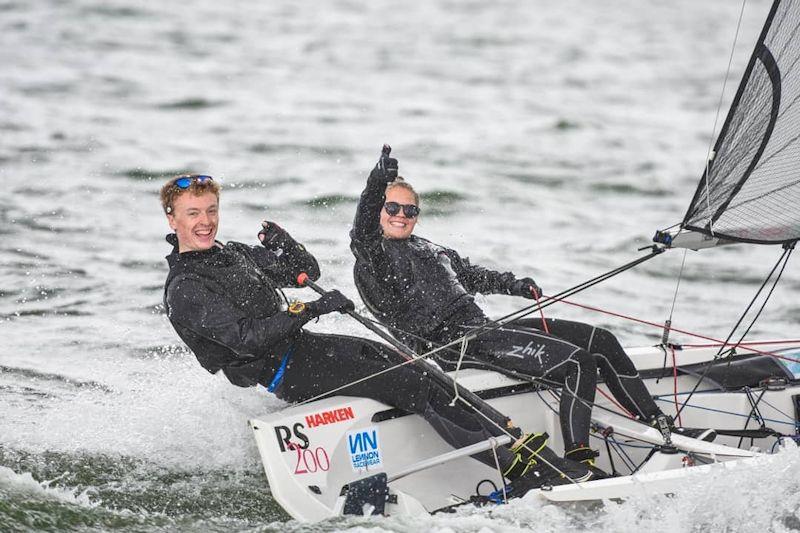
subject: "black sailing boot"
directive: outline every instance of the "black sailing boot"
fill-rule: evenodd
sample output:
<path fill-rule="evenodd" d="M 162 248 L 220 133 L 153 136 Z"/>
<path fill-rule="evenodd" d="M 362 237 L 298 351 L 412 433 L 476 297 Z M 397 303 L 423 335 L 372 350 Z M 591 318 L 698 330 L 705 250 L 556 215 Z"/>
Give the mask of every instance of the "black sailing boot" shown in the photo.
<path fill-rule="evenodd" d="M 523 496 L 528 491 L 546 486 L 552 486 L 585 481 L 595 478 L 593 473 L 583 464 L 559 457 L 550 449 L 546 445 L 548 435 L 544 433 L 526 435 L 512 446 L 511 450 L 515 453 L 515 460 L 504 470 L 503 474 L 510 482 L 507 487 L 510 496 L 515 498 Z"/>
<path fill-rule="evenodd" d="M 584 464 L 594 475 L 593 479 L 604 479 L 612 476 L 596 466 L 595 459 L 599 456 L 599 452 L 588 447 L 588 446 L 581 444 L 575 444 L 570 450 L 565 453 L 565 459 L 567 459 Z"/>

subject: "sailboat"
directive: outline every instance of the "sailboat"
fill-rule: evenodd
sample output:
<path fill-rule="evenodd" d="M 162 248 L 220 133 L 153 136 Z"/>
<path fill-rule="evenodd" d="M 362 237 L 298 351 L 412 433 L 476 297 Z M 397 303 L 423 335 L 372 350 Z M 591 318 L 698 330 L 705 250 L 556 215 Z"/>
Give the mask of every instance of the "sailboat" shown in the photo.
<path fill-rule="evenodd" d="M 796 438 L 800 424 L 800 340 L 745 341 L 747 330 L 737 339 L 704 339 L 705 343 L 680 345 L 669 342 L 671 323 L 667 320 L 660 345 L 626 349 L 661 408 L 684 427 L 716 428 L 717 438 L 711 442 L 659 431 L 632 418 L 611 400 L 603 383 L 593 410 L 592 446 L 602 451 L 597 466 L 616 475 L 608 479 L 537 489 L 525 496 L 553 501 L 575 501 L 625 497 L 646 489 L 668 493 L 687 477 L 761 460 L 785 441 Z M 477 452 L 508 444 L 510 437 L 499 437 L 458 450 L 451 449 L 423 419 L 365 398 L 334 396 L 288 408 L 250 421 L 273 497 L 296 521 L 314 522 L 342 515 L 414 515 L 445 510 L 489 494 L 500 503 L 505 500 L 501 473 L 469 457 Z M 762 308 L 800 237 L 800 26 L 800 0 L 775 0 L 683 220 L 674 226 L 657 232 L 647 256 L 592 280 L 591 284 L 676 248 L 698 249 L 741 243 L 783 246 L 783 254 L 762 286 Z M 459 369 L 449 377 L 513 419 L 520 426 L 548 432 L 553 449 L 562 449 L 558 417 L 559 390 L 485 370 Z M 527 313 L 572 295 L 571 289 L 523 311 Z M 759 316 L 756 298 L 746 309 Z"/>

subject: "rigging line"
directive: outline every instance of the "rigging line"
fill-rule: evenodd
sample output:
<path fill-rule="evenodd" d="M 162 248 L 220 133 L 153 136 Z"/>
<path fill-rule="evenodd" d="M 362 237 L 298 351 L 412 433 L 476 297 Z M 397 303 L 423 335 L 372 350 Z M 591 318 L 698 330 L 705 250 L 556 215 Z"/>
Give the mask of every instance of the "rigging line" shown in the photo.
<path fill-rule="evenodd" d="M 747 315 L 781 263 L 790 251 L 785 249 L 774 266 L 762 283 L 758 290 L 736 323 L 716 355 L 719 356 L 725 351 L 732 352 L 739 344 L 725 350 L 723 345 L 727 345 Z"/>
<path fill-rule="evenodd" d="M 500 328 L 505 325 L 512 323 L 539 310 L 559 302 L 564 298 L 576 294 L 638 265 L 664 252 L 664 248 L 659 248 L 653 247 L 651 253 L 575 286 L 560 292 L 552 296 L 543 296 L 544 302 L 530 305 L 508 314 L 498 319 L 492 321 L 472 330 L 476 338 L 481 335 Z"/>
<path fill-rule="evenodd" d="M 366 380 L 389 371 L 395 368 L 415 361 L 418 359 L 424 358 L 444 349 L 449 349 L 454 352 L 450 347 L 462 341 L 464 337 L 461 338 L 409 360 L 383 370 L 376 373 L 370 376 L 366 376 L 349 384 L 344 385 L 335 389 L 306 400 L 298 404 L 299 405 L 324 397 L 355 384 Z M 603 274 L 576 286 L 572 289 L 565 290 L 558 294 L 571 295 L 566 293 L 576 293 L 604 280 L 614 275 L 616 275 L 644 261 L 650 259 L 664 250 L 654 250 L 651 254 L 638 259 L 628 264 Z M 567 301 L 567 300 L 555 296 L 549 298 L 545 304 L 539 304 L 543 307 L 559 301 L 586 308 L 613 315 L 652 325 L 661 328 L 662 326 L 654 323 L 628 317 L 614 313 Z M 750 351 L 783 359 L 794 360 L 779 355 L 748 348 Z M 676 331 L 713 341 L 721 342 L 715 339 L 683 331 L 676 328 L 670 328 Z M 537 379 L 546 383 L 545 379 L 528 377 L 528 381 L 536 381 Z M 423 338 L 406 332 L 407 334 L 423 341 L 430 342 Z M 486 332 L 504 325 L 500 323 L 491 328 L 486 328 Z M 537 304 L 524 309 L 520 311 L 537 307 Z M 520 312 L 508 314 L 508 318 Z M 535 312 L 536 309 L 532 309 L 528 314 Z M 603 407 L 595 404 L 594 406 L 602 409 Z M 513 320 L 521 318 L 526 315 L 522 315 Z M 403 331 L 398 328 L 390 328 L 400 331 Z M 706 369 L 711 368 L 707 365 Z M 371 321 L 377 324 L 377 321 Z"/>
<path fill-rule="evenodd" d="M 334 393 L 351 386 L 354 384 L 365 381 L 394 369 L 414 362 L 423 356 L 418 357 L 405 360 L 401 363 L 364 377 L 357 380 L 311 398 L 291 404 L 294 406 L 300 406 L 320 398 L 326 397 Z M 489 423 L 494 426 L 503 434 L 511 437 L 512 443 L 517 437 L 506 428 L 502 426 L 485 414 L 479 408 L 463 397 L 459 396 L 457 398 L 466 406 L 474 411 L 477 415 L 481 416 Z M 572 483 L 578 485 L 578 482 L 570 477 L 556 466 L 552 464 L 544 458 L 536 451 L 529 448 L 527 444 L 523 443 L 522 447 L 538 458 L 542 462 L 557 472 L 563 477 Z"/>
<path fill-rule="evenodd" d="M 763 345 L 780 345 L 800 343 L 800 339 L 788 339 L 784 340 L 764 341 L 747 341 L 739 343 L 739 345 L 745 347 Z M 707 347 L 718 347 L 721 341 L 716 343 L 696 344 L 682 343 L 681 346 L 686 347 L 706 348 Z"/>
<path fill-rule="evenodd" d="M 587 305 L 568 300 L 562 298 L 560 301 L 566 304 L 627 320 L 663 329 L 663 324 L 645 320 Z M 751 346 L 763 344 L 782 344 L 792 341 L 771 341 L 762 343 L 760 342 L 744 343 L 739 347 L 746 347 L 749 352 L 760 355 L 764 355 L 791 362 L 800 362 L 800 359 L 783 356 L 773 352 L 769 352 L 752 348 Z M 723 346 L 728 345 L 717 339 L 674 327 L 669 327 L 670 331 L 676 332 L 705 340 L 712 341 L 713 345 L 685 345 L 688 346 Z"/>
<path fill-rule="evenodd" d="M 684 426 L 683 425 L 681 417 L 679 410 L 678 395 L 678 387 L 677 383 L 678 379 L 678 369 L 676 359 L 675 351 L 674 347 L 670 347 L 672 357 L 673 369 L 673 396 L 675 409 L 677 414 L 676 418 L 680 427 Z"/>
<path fill-rule="evenodd" d="M 469 340 L 469 337 L 464 337 L 462 341 L 459 358 L 456 367 L 454 375 L 452 378 L 454 391 L 455 395 L 451 402 L 450 401 L 450 406 L 454 406 L 456 402 L 460 397 L 458 385 L 458 373 L 461 368 L 466 352 Z"/>
<path fill-rule="evenodd" d="M 398 368 L 428 357 L 435 352 L 446 349 L 450 351 L 456 351 L 449 347 L 455 344 L 463 344 L 464 340 L 471 340 L 472 336 L 464 336 L 457 340 L 421 355 L 417 355 L 413 358 L 405 360 L 399 363 L 345 384 L 307 399 L 291 404 L 295 406 L 303 405 L 322 398 L 328 397 L 335 393 Z M 503 368 L 497 366 L 464 353 L 463 358 L 469 361 L 480 363 L 480 367 L 526 382 L 560 388 L 563 383 L 544 376 L 538 377 Z M 567 394 L 572 395 L 575 399 L 591 409 L 595 408 L 616 414 L 620 413 L 579 397 L 568 390 Z M 454 397 L 476 410 L 476 408 L 461 396 Z"/>
<path fill-rule="evenodd" d="M 609 401 L 613 404 L 620 409 L 621 413 L 630 418 L 634 420 L 640 419 L 637 415 L 635 415 L 629 411 L 624 407 L 614 398 L 609 394 L 605 392 L 597 385 L 596 390 Z M 597 405 L 596 402 L 592 402 L 593 405 Z"/>
<path fill-rule="evenodd" d="M 749 416 L 740 413 L 726 410 L 700 406 L 696 404 L 688 404 L 687 407 L 701 411 L 706 411 L 714 413 L 723 414 L 731 417 L 746 418 Z M 795 422 L 794 417 L 781 412 L 776 409 L 780 414 L 786 416 L 789 421 L 772 418 L 764 418 L 764 421 L 774 424 L 788 425 L 795 427 L 797 423 Z M 672 399 L 665 399 L 664 396 L 659 395 L 654 397 L 654 402 L 671 403 Z M 775 407 L 763 401 L 768 405 L 774 409 Z"/>
<path fill-rule="evenodd" d="M 653 248 L 650 254 L 644 256 L 592 278 L 552 296 L 543 296 L 544 303 L 538 302 L 515 311 L 497 319 L 489 321 L 481 326 L 469 329 L 469 333 L 446 344 L 441 345 L 421 336 L 382 322 L 364 317 L 371 322 L 408 337 L 424 343 L 429 346 L 439 345 L 435 349 L 419 355 L 418 358 L 425 358 L 439 351 L 446 350 L 452 353 L 459 353 L 452 346 L 460 344 L 465 336 L 469 336 L 474 339 L 485 333 L 493 331 L 536 312 L 540 309 L 565 300 L 563 298 L 576 294 L 638 265 L 664 252 L 663 248 Z M 702 337 L 707 340 L 717 341 L 717 339 Z"/>
<path fill-rule="evenodd" d="M 625 467 L 632 473 L 636 467 L 634 462 L 624 448 L 625 445 L 621 444 L 614 438 L 613 434 L 608 437 L 602 437 L 609 442 L 610 442 L 613 448 L 617 455 L 622 461 Z M 639 446 L 629 446 L 632 448 L 639 448 Z M 592 437 L 600 438 L 594 435 Z"/>
<path fill-rule="evenodd" d="M 760 398 L 758 402 L 763 403 L 778 413 L 784 416 L 787 420 L 791 420 L 790 424 L 794 425 L 796 428 L 798 423 L 793 415 L 785 412 L 780 408 L 766 400 L 767 399 Z M 774 421 L 771 419 L 765 419 L 762 414 L 762 419 L 768 421 Z M 776 421 L 778 423 L 782 423 L 786 424 L 786 422 Z"/>
<path fill-rule="evenodd" d="M 496 469 L 501 481 L 503 498 L 504 503 L 508 503 L 508 497 L 506 488 L 506 484 L 504 482 L 504 477 L 499 463 L 499 459 L 497 453 L 497 445 L 496 441 L 492 441 L 492 450 L 495 463 Z"/>
<path fill-rule="evenodd" d="M 492 327 L 482 326 L 482 331 L 477 334 L 473 330 L 458 339 L 420 355 L 416 354 L 400 363 L 383 369 L 379 371 L 304 400 L 293 404 L 298 406 L 306 404 L 318 399 L 324 398 L 351 386 L 365 381 L 421 359 L 460 343 L 466 338 L 476 338 L 479 334 L 497 329 L 505 325 L 501 320 L 519 314 L 518 319 L 534 312 L 539 308 L 548 306 L 559 301 L 551 297 L 545 299 L 549 301 L 542 303 L 537 303 L 510 314 L 494 322 Z M 664 249 L 653 246 L 649 254 L 639 258 L 564 291 L 557 295 L 570 296 L 638 265 L 664 252 Z M 496 426 L 504 433 L 514 438 L 507 430 L 489 418 L 475 406 L 462 397 L 460 400 L 467 406 Z M 433 343 L 416 335 L 410 334 L 411 336 L 424 341 L 432 345 Z M 550 467 L 562 474 L 558 469 L 540 457 Z M 604 410 L 603 406 L 593 405 L 593 406 Z M 572 483 L 576 482 L 565 475 Z M 400 331 L 399 328 L 391 328 Z"/>
<path fill-rule="evenodd" d="M 597 386 L 596 389 L 602 395 L 606 397 L 610 402 L 619 407 L 620 411 L 616 411 L 593 401 L 589 401 L 580 397 L 563 386 L 563 382 L 551 379 L 545 375 L 540 377 L 498 367 L 487 362 L 483 368 L 526 382 L 534 384 L 544 385 L 555 401 L 560 401 L 560 394 L 566 394 L 590 409 L 599 409 L 613 414 L 627 416 L 632 419 L 636 420 L 640 420 L 615 401 Z M 541 390 L 536 390 L 537 394 L 541 400 L 545 405 L 549 405 L 541 396 Z"/>
<path fill-rule="evenodd" d="M 760 308 L 751 322 L 734 347 L 738 347 L 749 333 L 752 328 L 760 316 L 773 293 L 781 277 L 790 258 L 793 248 L 790 248 L 786 254 L 781 268 L 776 277 L 770 290 L 766 296 Z"/>
<path fill-rule="evenodd" d="M 456 396 L 464 405 L 471 409 L 478 415 L 482 417 L 489 423 L 494 426 L 503 434 L 512 438 L 512 442 L 516 437 L 509 430 L 496 422 L 468 400 L 461 396 Z M 573 484 L 578 485 L 578 482 L 570 477 L 556 466 L 552 464 L 544 458 L 536 451 L 528 447 L 524 442 L 521 446 L 539 459 L 542 462 L 551 468 Z M 366 380 L 389 371 L 400 366 L 411 363 L 425 356 L 416 356 L 418 357 L 406 360 L 401 363 L 355 381 L 353 384 Z M 352 384 L 348 384 L 313 398 L 298 402 L 292 405 L 302 405 L 321 397 L 327 396 Z M 576 396 L 577 400 L 587 404 L 584 400 Z M 596 408 L 605 409 L 601 405 Z M 604 410 L 614 412 L 607 409 Z"/>
<path fill-rule="evenodd" d="M 465 356 L 465 352 L 456 352 L 451 346 L 461 343 L 466 339 L 476 338 L 482 334 L 492 331 L 532 313 L 536 311 L 537 304 L 528 307 L 508 315 L 504 318 L 510 317 L 523 311 L 527 311 L 516 318 L 505 323 L 500 322 L 502 318 L 483 326 L 471 329 L 470 333 L 435 349 L 417 356 L 414 360 L 428 357 L 436 352 L 445 350 L 459 354 L 459 363 Z M 663 250 L 658 250 L 649 255 L 606 273 L 573 288 L 559 293 L 569 296 L 605 280 L 655 256 Z M 544 377 L 529 376 L 495 366 L 471 356 L 467 359 L 478 364 L 482 367 L 512 376 L 518 379 L 535 383 L 540 380 L 543 384 L 561 386 L 559 382 L 551 381 Z M 384 325 L 375 320 L 366 318 L 371 322 L 402 333 L 430 345 L 437 344 L 420 336 L 389 325 Z M 538 304 L 538 307 L 548 306 L 557 301 L 555 297 L 545 297 L 550 300 L 544 304 Z M 592 402 L 588 401 L 575 397 L 586 405 L 603 408 Z M 636 418 L 620 405 L 616 403 L 630 418 Z M 407 361 L 388 369 L 389 370 L 412 361 Z M 373 375 L 379 375 L 388 371 L 385 369 Z M 604 395 L 613 403 L 616 402 L 600 391 Z M 325 393 L 315 398 L 326 396 L 331 393 Z M 368 376 L 357 381 L 363 381 L 371 377 Z M 333 391 L 337 391 L 349 385 L 345 385 Z"/>
<path fill-rule="evenodd" d="M 716 130 L 719 118 L 723 100 L 727 84 L 730 74 L 734 53 L 740 30 L 744 11 L 747 0 L 742 0 L 742 4 L 741 8 L 727 68 L 716 112 L 714 123 L 712 130 L 707 153 L 705 175 L 705 182 L 707 209 L 711 215 L 710 194 L 709 188 L 710 166 L 712 158 L 713 145 L 716 134 Z M 713 234 L 713 228 L 711 219 L 709 217 L 709 231 Z"/>
<path fill-rule="evenodd" d="M 758 408 L 758 404 L 766 393 L 767 389 L 762 390 L 757 400 L 754 401 L 750 387 L 746 387 L 745 391 L 747 398 L 751 405 L 751 409 L 742 429 L 746 430 L 751 419 L 754 419 L 760 426 L 762 428 L 767 427 Z M 740 448 L 744 441 L 745 436 L 741 436 L 736 446 Z"/>
<path fill-rule="evenodd" d="M 758 297 L 775 272 L 775 271 L 790 251 L 792 249 L 785 248 L 778 260 L 737 322 L 715 356 L 712 361 L 706 364 L 704 369 L 688 396 L 679 410 L 677 414 L 680 415 L 686 404 L 691 398 L 694 393 L 696 392 L 715 362 L 720 358 L 724 350 L 724 346 L 727 345 L 730 340 L 746 315 L 752 307 Z M 732 356 L 736 347 L 734 346 L 727 350 Z"/>
<path fill-rule="evenodd" d="M 676 303 L 679 289 L 683 274 L 686 260 L 688 249 L 684 249 L 684 253 L 681 264 L 673 298 L 668 320 L 669 323 L 671 324 Z"/>
<path fill-rule="evenodd" d="M 642 419 L 637 416 L 632 414 L 603 391 L 597 385 L 596 389 L 600 394 L 604 396 L 612 403 L 620 409 L 619 411 L 609 408 L 594 401 L 590 402 L 578 396 L 559 383 L 554 383 L 555 387 L 547 389 L 554 401 L 559 402 L 562 394 L 566 394 L 573 397 L 577 401 L 592 410 L 596 409 L 604 411 L 608 413 L 627 417 L 635 421 L 644 423 Z M 541 401 L 553 412 L 560 416 L 559 411 L 554 408 L 545 400 L 541 397 L 541 391 L 536 392 Z M 547 378 L 539 378 L 532 376 L 519 377 L 522 381 L 529 380 L 534 383 L 538 380 L 543 382 Z"/>
<path fill-rule="evenodd" d="M 481 326 L 470 331 L 477 337 L 482 334 L 492 331 L 558 302 L 563 297 L 571 296 L 636 266 L 664 252 L 664 248 L 657 248 L 654 246 L 649 254 L 592 278 L 552 296 L 543 296 L 544 303 L 537 302 L 522 308 L 497 319 L 492 320 Z M 431 342 L 426 339 L 421 339 L 427 342 Z"/>
<path fill-rule="evenodd" d="M 536 301 L 537 305 L 539 305 L 539 310 L 542 322 L 544 332 L 550 335 L 550 330 L 545 317 L 543 310 L 541 306 L 540 301 L 542 295 L 536 290 L 532 290 L 534 296 Z"/>
<path fill-rule="evenodd" d="M 537 459 L 545 464 L 558 473 L 574 485 L 582 489 L 583 489 L 579 482 L 569 476 L 547 460 L 537 451 L 530 448 L 526 442 L 522 442 L 520 448 L 524 449 L 537 457 Z M 489 417 L 479 409 L 462 398 L 462 400 L 466 405 L 474 410 L 476 414 L 485 418 L 487 422 L 495 426 L 498 430 L 512 438 L 512 443 L 515 436 L 510 433 L 508 429 L 504 428 L 495 421 Z"/>
<path fill-rule="evenodd" d="M 679 289 L 683 274 L 688 250 L 684 248 L 684 252 L 677 280 L 670 311 L 668 318 L 665 322 L 661 340 L 662 349 L 664 350 L 664 369 L 666 366 L 667 359 L 666 346 L 668 345 L 669 339 L 670 329 L 678 295 Z M 674 352 L 673 354 L 673 360 L 674 358 Z"/>

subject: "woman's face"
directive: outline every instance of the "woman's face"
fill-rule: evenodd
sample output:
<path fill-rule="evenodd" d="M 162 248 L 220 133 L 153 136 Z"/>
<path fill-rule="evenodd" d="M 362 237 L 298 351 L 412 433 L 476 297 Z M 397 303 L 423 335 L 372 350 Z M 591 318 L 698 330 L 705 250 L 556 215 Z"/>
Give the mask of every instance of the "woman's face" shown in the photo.
<path fill-rule="evenodd" d="M 401 208 L 396 215 L 389 215 L 384 207 L 381 209 L 380 222 L 384 237 L 390 239 L 407 239 L 412 233 L 417 222 L 417 217 L 407 218 Z M 386 191 L 386 202 L 394 202 L 401 205 L 416 205 L 414 194 L 410 191 L 402 187 L 393 187 Z"/>

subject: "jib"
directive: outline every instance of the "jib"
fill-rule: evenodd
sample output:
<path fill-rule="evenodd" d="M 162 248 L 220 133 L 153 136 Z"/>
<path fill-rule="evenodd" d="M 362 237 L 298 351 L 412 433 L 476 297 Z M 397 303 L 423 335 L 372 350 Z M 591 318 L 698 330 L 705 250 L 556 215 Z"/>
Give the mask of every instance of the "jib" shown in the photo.
<path fill-rule="evenodd" d="M 304 425 L 298 422 L 293 425 L 291 430 L 286 426 L 274 426 L 274 428 L 281 452 L 287 451 L 293 435 L 303 443 L 294 442 L 293 444 L 300 447 L 302 449 L 308 449 L 310 442 L 308 438 L 301 430 L 305 429 Z"/>

